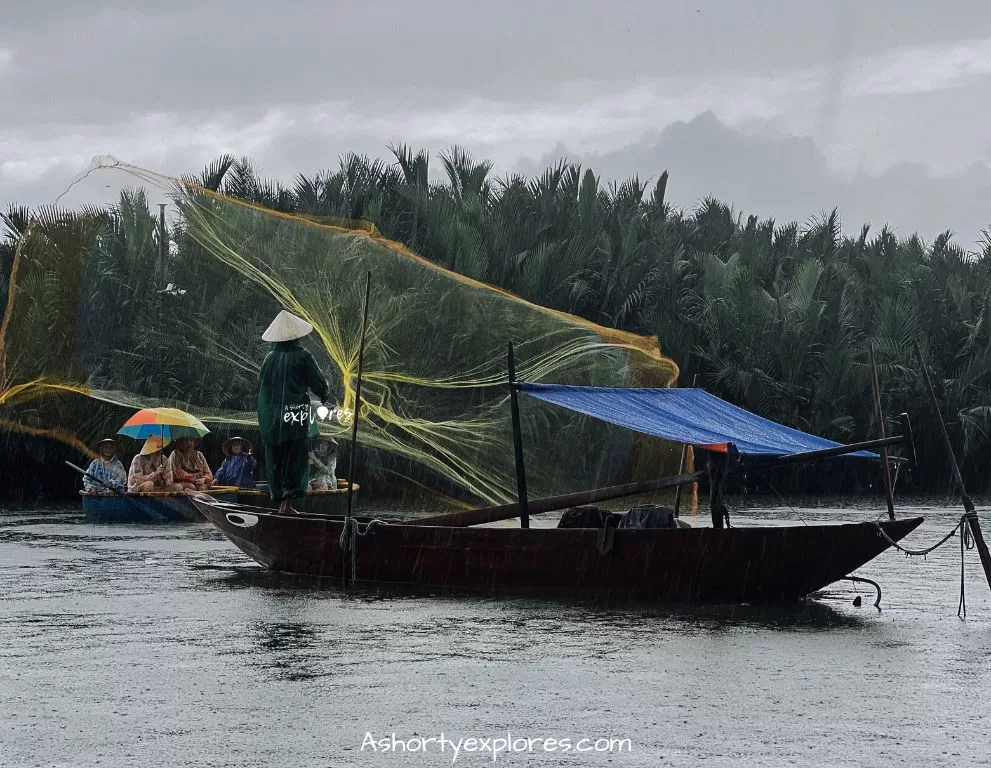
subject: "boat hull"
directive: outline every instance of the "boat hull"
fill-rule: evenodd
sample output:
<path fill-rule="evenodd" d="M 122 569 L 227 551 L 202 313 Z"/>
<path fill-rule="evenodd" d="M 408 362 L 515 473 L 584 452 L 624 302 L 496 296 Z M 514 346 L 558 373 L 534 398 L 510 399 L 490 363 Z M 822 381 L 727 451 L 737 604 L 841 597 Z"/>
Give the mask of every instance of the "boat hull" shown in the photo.
<path fill-rule="evenodd" d="M 127 494 L 127 499 L 112 493 L 108 495 L 80 493 L 86 522 L 101 523 L 169 522 L 205 522 L 196 506 L 185 493 L 169 493 Z M 235 502 L 236 497 L 234 492 L 213 494 L 213 498 L 219 501 Z"/>
<path fill-rule="evenodd" d="M 537 529 L 467 528 L 375 523 L 354 537 L 354 563 L 341 546 L 344 520 L 273 515 L 264 510 L 220 503 L 197 495 L 193 499 L 201 513 L 252 559 L 271 570 L 310 577 L 339 579 L 353 568 L 357 583 L 464 590 L 490 594 L 512 594 L 590 599 L 601 601 L 699 604 L 761 603 L 797 600 L 847 575 L 889 547 L 873 523 L 719 529 L 703 528 L 651 530 L 614 529 L 605 540 L 595 529 Z M 922 523 L 922 517 L 880 523 L 886 535 L 897 542 Z"/>

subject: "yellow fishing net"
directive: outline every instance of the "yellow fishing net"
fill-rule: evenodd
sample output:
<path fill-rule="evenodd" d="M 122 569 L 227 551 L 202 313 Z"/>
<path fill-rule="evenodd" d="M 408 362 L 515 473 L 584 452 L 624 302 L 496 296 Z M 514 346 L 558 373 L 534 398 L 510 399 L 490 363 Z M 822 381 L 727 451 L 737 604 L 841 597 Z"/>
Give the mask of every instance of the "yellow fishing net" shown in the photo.
<path fill-rule="evenodd" d="M 143 192 L 127 192 L 112 217 L 96 210 L 65 214 L 47 210 L 19 241 L 0 339 L 0 429 L 38 430 L 81 447 L 129 409 L 167 403 L 188 410 L 216 430 L 250 431 L 254 426 L 258 371 L 266 350 L 261 333 L 281 307 L 305 318 L 316 330 L 305 342 L 330 380 L 340 406 L 353 410 L 362 306 L 367 274 L 371 284 L 360 419 L 361 460 L 381 485 L 411 483 L 476 501 L 499 503 L 515 498 L 506 357 L 508 343 L 515 344 L 518 375 L 523 380 L 608 386 L 670 386 L 677 380 L 678 367 L 661 354 L 656 340 L 601 327 L 572 316 L 543 308 L 439 267 L 404 246 L 381 237 L 370 223 L 281 214 L 131 168 L 124 168 L 160 190 L 168 186 L 175 207 L 169 251 L 163 250 Z M 525 398 L 521 402 L 529 486 L 535 497 L 674 473 L 681 449 Z M 330 421 L 318 421 L 321 432 L 346 440 L 349 431 Z"/>

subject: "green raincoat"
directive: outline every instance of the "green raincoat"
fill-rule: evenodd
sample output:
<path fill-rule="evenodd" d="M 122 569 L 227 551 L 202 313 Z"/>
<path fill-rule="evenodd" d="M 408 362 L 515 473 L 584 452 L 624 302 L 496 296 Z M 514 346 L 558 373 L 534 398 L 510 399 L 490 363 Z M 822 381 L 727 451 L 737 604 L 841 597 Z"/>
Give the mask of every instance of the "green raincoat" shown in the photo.
<path fill-rule="evenodd" d="M 312 391 L 325 403 L 330 393 L 328 384 L 311 354 L 300 345 L 299 340 L 286 342 L 275 342 L 262 364 L 257 408 L 259 427 L 264 451 L 271 496 L 276 501 L 304 497 L 308 483 L 308 438 L 319 433 L 308 390 Z"/>

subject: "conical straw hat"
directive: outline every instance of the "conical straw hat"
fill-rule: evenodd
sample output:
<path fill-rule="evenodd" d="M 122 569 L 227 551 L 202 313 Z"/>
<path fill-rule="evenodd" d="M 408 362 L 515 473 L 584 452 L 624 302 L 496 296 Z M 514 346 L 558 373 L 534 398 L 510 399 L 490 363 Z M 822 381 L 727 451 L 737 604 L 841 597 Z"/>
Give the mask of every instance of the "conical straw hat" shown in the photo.
<path fill-rule="evenodd" d="M 269 342 L 278 342 L 289 341 L 301 338 L 312 332 L 313 326 L 304 320 L 282 309 L 262 335 L 263 340 Z"/>
<path fill-rule="evenodd" d="M 148 455 L 161 450 L 171 442 L 169 439 L 162 440 L 161 436 L 149 436 L 146 440 L 140 452 L 140 455 Z"/>
<path fill-rule="evenodd" d="M 244 438 L 239 436 L 233 436 L 224 442 L 222 446 L 222 451 L 225 456 L 229 456 L 231 444 L 236 441 L 242 443 L 242 452 L 246 453 L 252 449 L 252 445 L 251 442 Z"/>

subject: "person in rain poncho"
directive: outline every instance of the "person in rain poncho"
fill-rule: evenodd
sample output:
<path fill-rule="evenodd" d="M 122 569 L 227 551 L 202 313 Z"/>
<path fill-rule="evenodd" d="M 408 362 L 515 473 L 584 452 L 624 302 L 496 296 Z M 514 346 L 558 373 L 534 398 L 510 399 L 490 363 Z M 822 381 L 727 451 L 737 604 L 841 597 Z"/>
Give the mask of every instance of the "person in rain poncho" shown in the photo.
<path fill-rule="evenodd" d="M 322 436 L 314 439 L 314 445 L 309 454 L 309 466 L 310 472 L 309 487 L 311 491 L 321 491 L 334 490 L 338 487 L 336 472 L 339 446 L 336 440 Z"/>
<path fill-rule="evenodd" d="M 207 491 L 213 481 L 213 475 L 203 454 L 197 448 L 196 439 L 188 437 L 181 437 L 176 442 L 176 447 L 170 458 L 174 481 L 187 490 Z"/>
<path fill-rule="evenodd" d="M 127 472 L 117 455 L 117 445 L 115 440 L 111 438 L 101 440 L 97 447 L 101 458 L 93 459 L 86 471 L 91 477 L 83 476 L 84 492 L 91 494 L 112 494 L 109 486 L 123 492 L 127 486 Z"/>
<path fill-rule="evenodd" d="M 140 453 L 133 458 L 128 476 L 128 492 L 133 493 L 160 492 L 181 492 L 183 489 L 181 485 L 174 483 L 170 459 L 164 455 L 163 450 L 170 441 L 157 436 L 151 436 L 146 439 Z"/>
<path fill-rule="evenodd" d="M 300 339 L 309 334 L 314 328 L 307 322 L 283 309 L 262 336 L 264 341 L 274 342 L 261 367 L 257 412 L 271 497 L 280 503 L 279 514 L 292 514 L 291 499 L 305 497 L 308 484 L 308 438 L 316 432 L 315 413 L 311 413 L 310 389 L 326 407 L 330 393 L 329 386 L 312 355 L 300 345 Z"/>
<path fill-rule="evenodd" d="M 254 473 L 257 463 L 252 454 L 252 448 L 250 442 L 241 437 L 232 437 L 224 443 L 222 450 L 226 457 L 214 477 L 213 486 L 235 486 L 241 488 L 254 489 Z"/>

